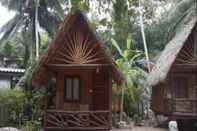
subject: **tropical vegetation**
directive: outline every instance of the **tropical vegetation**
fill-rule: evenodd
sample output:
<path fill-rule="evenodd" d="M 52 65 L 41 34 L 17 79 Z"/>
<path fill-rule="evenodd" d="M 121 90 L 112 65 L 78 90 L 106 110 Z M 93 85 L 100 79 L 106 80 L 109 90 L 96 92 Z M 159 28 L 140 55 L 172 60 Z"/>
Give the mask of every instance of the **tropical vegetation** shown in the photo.
<path fill-rule="evenodd" d="M 27 84 L 23 91 L 7 91 L 5 96 L 0 92 L 0 103 L 3 102 L 9 107 L 10 114 L 9 121 L 14 124 L 23 124 L 23 128 L 31 128 L 31 125 L 35 125 L 39 126 L 39 118 L 42 113 L 41 107 L 35 107 L 38 103 L 42 96 L 47 95 L 44 93 L 37 94 L 30 88 L 31 84 L 31 74 L 35 67 L 33 63 L 36 63 L 42 53 L 47 47 L 49 45 L 49 41 L 54 37 L 60 25 L 63 21 L 64 15 L 71 11 L 80 10 L 86 14 L 90 21 L 90 25 L 104 40 L 106 44 L 110 49 L 116 61 L 126 80 L 125 86 L 121 91 L 114 87 L 113 88 L 113 106 L 115 107 L 118 102 L 117 96 L 122 97 L 122 107 L 124 112 L 130 117 L 134 119 L 143 117 L 147 111 L 143 110 L 149 106 L 150 88 L 145 86 L 145 82 L 148 71 L 145 66 L 149 63 L 149 58 L 153 63 L 166 44 L 173 36 L 175 31 L 179 31 L 179 27 L 191 16 L 196 14 L 196 0 L 102 0 L 104 1 L 98 0 L 1 0 L 0 4 L 8 9 L 15 12 L 15 16 L 2 27 L 0 29 L 0 33 L 2 36 L 0 39 L 0 55 L 4 55 L 12 58 L 16 57 L 23 60 L 18 65 L 21 67 L 26 68 Z M 17 123 L 24 111 L 31 109 L 32 115 L 28 122 Z"/>

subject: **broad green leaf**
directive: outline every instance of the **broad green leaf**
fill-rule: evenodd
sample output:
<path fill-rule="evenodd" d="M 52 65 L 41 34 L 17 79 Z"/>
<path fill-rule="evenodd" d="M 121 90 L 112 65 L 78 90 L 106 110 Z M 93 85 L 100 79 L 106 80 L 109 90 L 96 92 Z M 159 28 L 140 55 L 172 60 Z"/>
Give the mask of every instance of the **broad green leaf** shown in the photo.
<path fill-rule="evenodd" d="M 121 49 L 115 39 L 111 38 L 111 42 L 112 44 L 117 50 L 122 57 L 123 55 L 123 53 Z"/>
<path fill-rule="evenodd" d="M 127 48 L 128 50 L 131 49 L 132 39 L 130 35 L 127 37 Z"/>

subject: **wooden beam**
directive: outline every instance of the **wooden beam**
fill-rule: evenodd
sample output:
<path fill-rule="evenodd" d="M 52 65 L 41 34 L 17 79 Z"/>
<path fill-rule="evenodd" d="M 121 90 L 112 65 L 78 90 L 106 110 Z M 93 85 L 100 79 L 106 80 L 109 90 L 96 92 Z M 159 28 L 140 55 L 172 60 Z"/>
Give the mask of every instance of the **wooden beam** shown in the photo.
<path fill-rule="evenodd" d="M 109 119 L 109 126 L 111 130 L 112 128 L 112 79 L 111 75 L 112 77 L 112 72 L 110 72 L 112 71 L 108 72 L 108 76 L 109 80 L 108 79 L 109 84 L 108 87 L 109 85 L 108 89 L 109 91 L 109 95 L 108 100 L 109 98 L 109 104 L 108 102 L 109 106 L 108 104 L 109 108 L 109 117 L 108 115 Z"/>
<path fill-rule="evenodd" d="M 55 68 L 53 67 L 59 68 L 57 67 L 62 68 L 60 67 L 69 68 L 81 68 L 79 69 L 87 68 L 85 69 L 90 68 L 104 67 L 108 66 L 106 67 L 110 67 L 113 65 L 109 64 L 47 64 L 46 67 L 51 68 Z"/>

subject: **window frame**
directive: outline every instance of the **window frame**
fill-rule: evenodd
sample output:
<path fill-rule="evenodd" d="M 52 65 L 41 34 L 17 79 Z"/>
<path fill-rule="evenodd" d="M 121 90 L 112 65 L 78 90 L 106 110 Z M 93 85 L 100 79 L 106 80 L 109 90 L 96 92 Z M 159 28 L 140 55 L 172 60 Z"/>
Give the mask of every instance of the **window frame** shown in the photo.
<path fill-rule="evenodd" d="M 80 102 L 81 96 L 81 78 L 78 76 L 65 76 L 64 79 L 64 102 L 69 103 L 76 103 Z M 77 78 L 78 80 L 78 99 L 74 99 L 74 85 L 73 87 L 74 83 L 74 79 Z M 71 87 L 71 99 L 67 99 L 67 79 L 71 79 L 71 84 L 72 82 Z"/>

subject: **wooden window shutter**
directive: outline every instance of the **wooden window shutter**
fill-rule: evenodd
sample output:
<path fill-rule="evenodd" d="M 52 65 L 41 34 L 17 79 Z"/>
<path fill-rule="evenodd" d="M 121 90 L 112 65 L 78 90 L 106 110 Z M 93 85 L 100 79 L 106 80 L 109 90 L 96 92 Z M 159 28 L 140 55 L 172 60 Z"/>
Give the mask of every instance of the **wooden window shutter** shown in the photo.
<path fill-rule="evenodd" d="M 174 80 L 172 81 L 174 90 L 175 97 L 178 98 L 187 98 L 188 96 L 188 88 L 189 84 L 188 86 L 188 81 L 187 77 L 174 77 Z"/>

